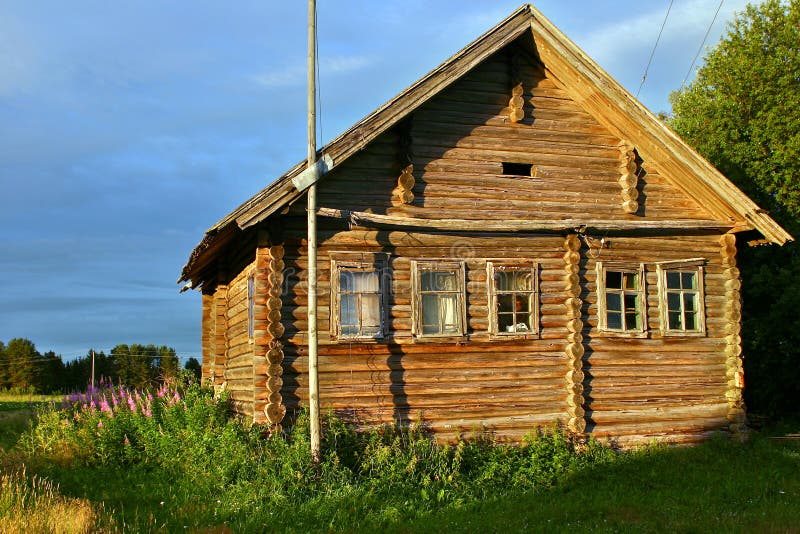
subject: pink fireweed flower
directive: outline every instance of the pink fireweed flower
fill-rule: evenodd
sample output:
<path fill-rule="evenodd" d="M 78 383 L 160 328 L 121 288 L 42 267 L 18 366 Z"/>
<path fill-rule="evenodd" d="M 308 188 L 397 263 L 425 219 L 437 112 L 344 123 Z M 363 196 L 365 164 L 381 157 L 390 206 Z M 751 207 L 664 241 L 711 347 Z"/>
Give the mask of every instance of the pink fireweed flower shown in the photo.
<path fill-rule="evenodd" d="M 94 399 L 92 399 L 89 404 L 89 407 L 91 411 L 93 411 L 97 408 L 97 404 L 96 404 Z"/>
<path fill-rule="evenodd" d="M 98 428 L 102 428 L 104 426 L 102 421 L 99 421 L 97 425 Z"/>
<path fill-rule="evenodd" d="M 132 397 L 128 397 L 128 405 L 130 409 L 132 412 L 136 412 L 136 404 L 133 398 Z"/>
<path fill-rule="evenodd" d="M 144 408 L 142 411 L 145 416 L 149 418 L 152 417 L 152 411 L 148 408 Z"/>
<path fill-rule="evenodd" d="M 104 397 L 99 404 L 100 411 L 106 413 L 111 412 L 111 409 L 106 399 Z"/>
<path fill-rule="evenodd" d="M 112 405 L 115 407 L 117 407 L 119 403 L 117 398 L 113 391 L 113 389 L 111 393 Z"/>
<path fill-rule="evenodd" d="M 130 441 L 126 433 L 124 436 L 124 442 L 123 442 L 125 446 L 130 446 Z"/>

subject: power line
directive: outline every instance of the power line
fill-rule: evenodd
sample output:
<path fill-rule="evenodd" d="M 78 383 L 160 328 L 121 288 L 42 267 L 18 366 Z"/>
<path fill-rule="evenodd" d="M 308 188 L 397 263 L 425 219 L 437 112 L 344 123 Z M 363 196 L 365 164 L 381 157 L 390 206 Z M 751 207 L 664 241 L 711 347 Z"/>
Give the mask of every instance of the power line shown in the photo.
<path fill-rule="evenodd" d="M 724 0 L 720 0 L 720 2 L 716 11 L 701 43 L 695 55 L 683 81 L 680 90 L 683 90 L 687 81 L 702 50 L 719 13 L 724 2 Z"/>
<path fill-rule="evenodd" d="M 652 50 L 648 61 L 639 87 L 637 91 L 636 95 L 637 99 L 646 80 L 649 69 L 662 34 L 674 1 L 675 0 L 670 0 L 670 3 L 659 32 L 655 43 Z"/>

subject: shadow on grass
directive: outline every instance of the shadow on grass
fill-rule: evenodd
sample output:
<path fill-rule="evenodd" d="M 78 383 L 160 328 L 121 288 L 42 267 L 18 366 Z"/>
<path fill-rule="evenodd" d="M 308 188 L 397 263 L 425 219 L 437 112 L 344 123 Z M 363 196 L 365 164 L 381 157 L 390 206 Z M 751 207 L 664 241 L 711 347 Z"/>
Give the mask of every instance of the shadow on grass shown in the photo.
<path fill-rule="evenodd" d="M 551 489 L 539 492 L 511 492 L 483 502 L 443 510 L 394 527 L 398 532 L 420 532 L 443 531 L 453 532 L 484 531 L 490 532 L 571 531 L 575 529 L 657 531 L 723 531 L 796 532 L 800 523 L 800 443 L 774 442 L 757 436 L 751 442 L 743 445 L 722 438 L 694 447 L 652 447 L 623 454 L 615 463 L 592 467 L 574 474 Z"/>

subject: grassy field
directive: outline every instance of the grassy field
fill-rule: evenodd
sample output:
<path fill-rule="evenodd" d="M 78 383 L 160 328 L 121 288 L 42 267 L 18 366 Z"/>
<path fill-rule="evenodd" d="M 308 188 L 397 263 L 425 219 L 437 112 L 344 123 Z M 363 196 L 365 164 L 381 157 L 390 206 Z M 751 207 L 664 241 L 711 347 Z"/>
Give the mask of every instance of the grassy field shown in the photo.
<path fill-rule="evenodd" d="M 95 418 L 55 446 L 52 438 L 66 423 L 63 418 L 43 416 L 40 434 L 27 430 L 30 408 L 12 410 L 0 400 L 0 414 L 19 414 L 21 422 L 5 433 L 1 463 L 0 532 L 53 531 L 72 532 L 121 531 L 259 532 L 263 531 L 510 532 L 553 532 L 583 530 L 655 532 L 662 531 L 800 532 L 800 443 L 757 436 L 744 445 L 723 438 L 692 448 L 652 447 L 619 455 L 600 446 L 576 451 L 558 435 L 532 441 L 524 450 L 484 444 L 449 450 L 437 448 L 420 435 L 379 433 L 358 437 L 337 422 L 327 428 L 326 460 L 320 471 L 310 465 L 302 435 L 291 444 L 280 439 L 264 441 L 246 428 L 217 418 L 219 411 L 203 396 L 170 415 L 165 410 L 150 439 L 146 425 L 148 418 L 118 413 L 112 424 L 128 424 L 123 438 L 131 443 L 113 453 L 98 438 L 98 421 L 110 428 L 112 420 Z M 24 433 L 16 448 L 7 450 Z"/>

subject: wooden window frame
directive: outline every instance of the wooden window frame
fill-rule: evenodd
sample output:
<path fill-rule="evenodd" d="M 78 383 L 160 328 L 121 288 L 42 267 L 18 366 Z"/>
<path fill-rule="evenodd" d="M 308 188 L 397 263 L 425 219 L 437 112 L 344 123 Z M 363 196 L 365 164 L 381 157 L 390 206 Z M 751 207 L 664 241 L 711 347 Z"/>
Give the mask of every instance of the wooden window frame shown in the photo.
<path fill-rule="evenodd" d="M 330 336 L 333 341 L 348 342 L 365 342 L 379 340 L 385 338 L 387 334 L 388 286 L 388 258 L 386 254 L 365 252 L 359 253 L 338 252 L 331 254 L 330 287 Z M 361 272 L 376 272 L 378 276 L 379 328 L 377 333 L 373 335 L 342 335 L 341 330 L 341 322 L 340 311 L 341 307 L 340 274 L 342 270 Z"/>
<path fill-rule="evenodd" d="M 467 335 L 466 292 L 466 262 L 462 260 L 442 259 L 411 260 L 412 304 L 412 334 L 415 340 L 464 340 Z M 452 292 L 457 295 L 459 330 L 457 334 L 448 333 L 438 334 L 423 334 L 422 315 L 422 298 L 420 274 L 424 271 L 432 271 L 435 270 L 444 270 L 455 271 L 458 288 Z"/>
<path fill-rule="evenodd" d="M 491 259 L 486 262 L 489 311 L 489 330 L 490 338 L 501 339 L 513 338 L 518 339 L 525 339 L 538 338 L 540 334 L 540 317 L 539 264 L 531 260 L 517 260 Z M 531 330 L 526 332 L 500 332 L 498 325 L 498 294 L 506 293 L 530 293 L 530 320 Z M 531 281 L 531 290 L 527 292 L 498 292 L 495 281 L 495 272 L 509 270 L 530 271 L 532 276 Z"/>
<path fill-rule="evenodd" d="M 250 344 L 254 343 L 255 327 L 255 309 L 256 287 L 255 271 L 251 270 L 247 275 L 246 279 L 247 289 L 247 300 L 248 324 L 247 322 L 248 340 Z"/>
<path fill-rule="evenodd" d="M 648 332 L 647 286 L 645 264 L 640 263 L 608 262 L 596 261 L 596 277 L 598 331 L 610 336 L 627 337 L 646 337 Z M 606 281 L 606 275 L 607 271 L 638 274 L 639 280 L 639 288 L 636 292 L 641 314 L 641 327 L 637 329 L 613 329 L 608 327 L 608 320 L 606 298 L 607 294 Z M 622 301 L 622 311 L 623 325 L 625 312 L 624 303 L 624 294 L 635 291 L 622 289 L 620 291 L 623 296 Z"/>
<path fill-rule="evenodd" d="M 704 278 L 704 266 L 708 261 L 704 258 L 693 258 L 684 260 L 661 262 L 656 263 L 656 267 L 658 282 L 658 296 L 661 332 L 663 336 L 680 337 L 706 337 L 706 324 Z M 694 272 L 697 277 L 697 289 L 698 299 L 697 322 L 698 328 L 694 330 L 674 329 L 669 329 L 667 296 L 668 290 L 666 276 L 669 271 L 688 272 Z"/>

